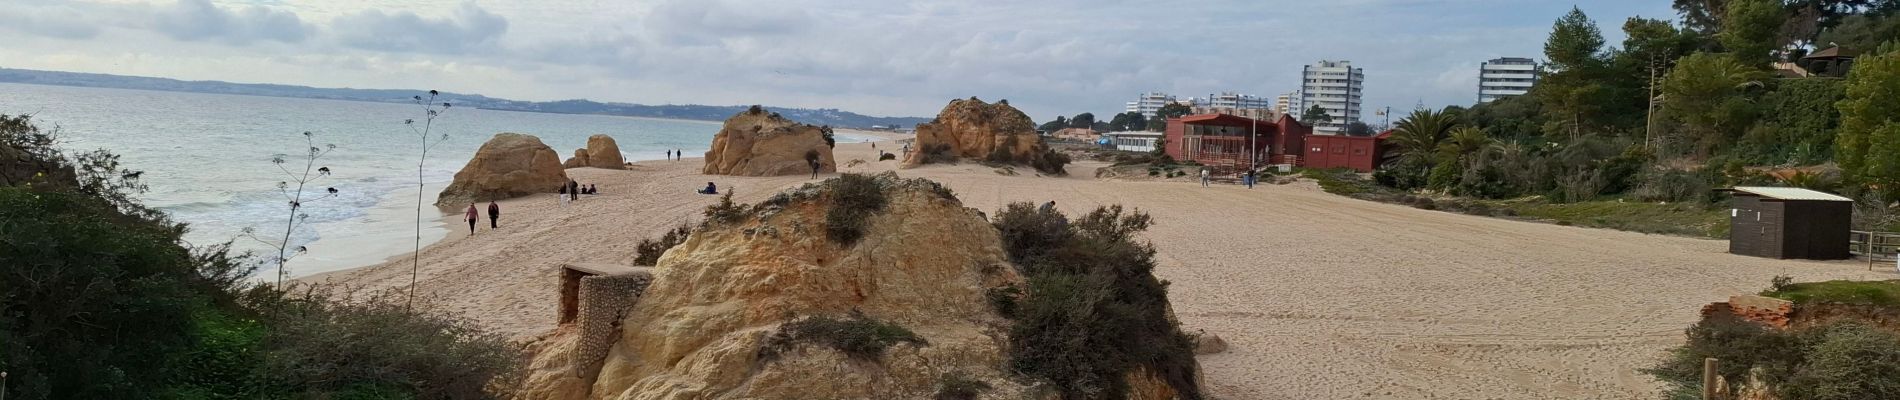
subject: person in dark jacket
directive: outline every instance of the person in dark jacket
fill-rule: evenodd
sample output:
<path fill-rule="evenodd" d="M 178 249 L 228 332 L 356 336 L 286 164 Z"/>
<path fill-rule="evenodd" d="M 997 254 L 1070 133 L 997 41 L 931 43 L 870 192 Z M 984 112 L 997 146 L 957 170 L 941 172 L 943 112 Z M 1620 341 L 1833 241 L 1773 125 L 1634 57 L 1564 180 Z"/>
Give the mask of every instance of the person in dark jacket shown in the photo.
<path fill-rule="evenodd" d="M 497 221 L 500 213 L 500 209 L 497 203 L 491 200 L 491 201 L 488 205 L 488 209 L 487 211 L 491 226 L 491 229 L 498 229 L 498 223 Z"/>

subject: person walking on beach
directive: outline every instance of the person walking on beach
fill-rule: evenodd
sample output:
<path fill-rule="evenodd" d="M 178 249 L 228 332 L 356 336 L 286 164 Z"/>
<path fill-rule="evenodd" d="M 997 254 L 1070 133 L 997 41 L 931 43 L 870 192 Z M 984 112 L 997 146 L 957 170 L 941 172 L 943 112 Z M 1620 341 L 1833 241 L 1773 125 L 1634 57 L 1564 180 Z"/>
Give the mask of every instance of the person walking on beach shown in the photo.
<path fill-rule="evenodd" d="M 570 180 L 567 184 L 567 192 L 570 197 L 570 201 L 578 201 L 579 196 L 580 192 L 579 184 L 574 180 Z"/>
<path fill-rule="evenodd" d="M 557 190 L 557 200 L 562 207 L 566 206 L 569 200 L 567 189 L 567 185 L 561 185 Z"/>
<path fill-rule="evenodd" d="M 495 201 L 491 200 L 488 206 L 488 215 L 491 226 L 491 230 L 498 229 L 498 223 L 497 221 L 500 213 L 500 209 L 498 205 Z"/>
<path fill-rule="evenodd" d="M 1250 170 L 1244 173 L 1243 179 L 1248 189 L 1253 189 L 1256 178 L 1255 172 Z"/>
<path fill-rule="evenodd" d="M 666 151 L 665 149 L 666 155 L 666 160 L 672 160 L 673 158 L 672 150 L 668 149 Z"/>
<path fill-rule="evenodd" d="M 1209 185 L 1211 172 L 1206 168 L 1202 168 L 1200 172 L 1200 177 L 1203 187 L 1208 187 Z"/>
<path fill-rule="evenodd" d="M 814 158 L 815 159 L 808 159 L 808 164 L 812 171 L 812 178 L 814 179 L 818 177 L 818 174 L 822 164 L 820 161 Z"/>
<path fill-rule="evenodd" d="M 479 220 L 479 215 L 475 203 L 471 203 L 466 210 L 464 216 L 469 225 L 470 232 L 470 236 L 474 235 L 476 227 L 476 224 Z"/>

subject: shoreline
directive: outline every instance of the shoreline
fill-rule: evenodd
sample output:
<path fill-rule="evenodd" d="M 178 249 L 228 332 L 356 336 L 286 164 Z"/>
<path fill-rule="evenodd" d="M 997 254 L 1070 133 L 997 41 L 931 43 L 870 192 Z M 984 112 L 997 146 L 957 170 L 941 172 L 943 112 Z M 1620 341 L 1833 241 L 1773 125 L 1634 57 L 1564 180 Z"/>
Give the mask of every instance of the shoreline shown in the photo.
<path fill-rule="evenodd" d="M 292 279 L 306 279 L 373 266 L 404 257 L 417 251 L 413 243 L 416 232 L 411 224 L 416 196 L 406 190 L 393 191 L 363 216 L 319 225 L 320 230 L 336 232 L 306 244 L 308 252 L 302 257 L 293 258 L 290 264 Z M 426 184 L 421 234 L 423 251 L 442 241 L 462 223 L 457 212 L 433 206 L 434 199 L 449 182 Z M 889 142 L 914 137 L 889 132 L 848 129 L 834 129 L 836 133 L 866 140 L 847 142 L 841 140 L 838 144 Z M 646 163 L 669 162 L 663 158 L 643 158 L 622 151 L 624 157 L 637 167 Z M 703 156 L 672 161 L 702 163 Z M 426 214 L 431 208 L 442 214 L 433 218 Z"/>

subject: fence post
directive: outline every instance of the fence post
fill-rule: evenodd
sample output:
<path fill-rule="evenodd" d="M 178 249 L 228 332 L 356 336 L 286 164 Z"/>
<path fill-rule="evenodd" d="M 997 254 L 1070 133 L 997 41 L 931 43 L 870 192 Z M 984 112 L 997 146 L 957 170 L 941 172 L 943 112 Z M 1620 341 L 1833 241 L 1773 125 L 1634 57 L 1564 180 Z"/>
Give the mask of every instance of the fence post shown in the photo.
<path fill-rule="evenodd" d="M 1716 392 L 1717 380 L 1717 372 L 1719 361 L 1715 358 L 1705 358 L 1703 365 L 1701 399 L 1704 400 L 1717 400 L 1718 393 Z"/>

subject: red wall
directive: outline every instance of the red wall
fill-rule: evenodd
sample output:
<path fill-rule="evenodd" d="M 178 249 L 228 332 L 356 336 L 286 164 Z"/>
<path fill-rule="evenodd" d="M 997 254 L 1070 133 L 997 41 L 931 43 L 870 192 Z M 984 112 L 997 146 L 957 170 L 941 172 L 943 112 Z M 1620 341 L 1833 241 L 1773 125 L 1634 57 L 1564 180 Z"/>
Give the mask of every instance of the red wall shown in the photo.
<path fill-rule="evenodd" d="M 1167 118 L 1164 136 L 1164 152 L 1173 159 L 1182 160 L 1182 145 L 1185 132 L 1185 125 L 1180 118 Z"/>
<path fill-rule="evenodd" d="M 1307 136 L 1303 161 L 1305 167 L 1322 169 L 1331 168 L 1350 168 L 1360 172 L 1373 172 L 1380 157 L 1378 145 L 1379 139 L 1374 137 L 1359 137 L 1324 135 Z"/>

